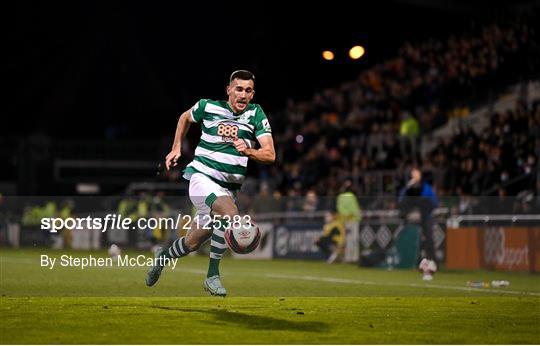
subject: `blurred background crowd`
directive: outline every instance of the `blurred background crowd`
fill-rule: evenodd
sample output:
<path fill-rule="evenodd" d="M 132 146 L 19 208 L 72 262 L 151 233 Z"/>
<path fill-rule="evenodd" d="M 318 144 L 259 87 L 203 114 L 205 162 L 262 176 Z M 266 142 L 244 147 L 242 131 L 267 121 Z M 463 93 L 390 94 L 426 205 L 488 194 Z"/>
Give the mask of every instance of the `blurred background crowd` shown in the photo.
<path fill-rule="evenodd" d="M 245 38 L 243 54 L 234 50 L 229 58 L 212 59 L 212 52 L 226 49 L 228 42 L 217 40 L 210 45 L 200 37 L 214 31 L 213 26 L 187 36 L 171 23 L 155 19 L 170 15 L 156 8 L 155 13 L 136 5 L 126 11 L 113 6 L 105 11 L 98 5 L 69 9 L 73 14 L 40 30 L 38 13 L 55 9 L 19 7 L 17 24 L 12 26 L 14 37 L 18 37 L 20 57 L 10 62 L 18 93 L 8 107 L 14 126 L 1 139 L 0 159 L 7 165 L 0 173 L 0 192 L 6 195 L 136 194 L 138 190 L 162 191 L 177 195 L 185 193 L 185 184 L 178 170 L 167 172 L 158 164 L 170 149 L 177 116 L 201 98 L 224 99 L 223 87 L 229 72 L 240 67 L 250 69 L 258 76 L 256 102 L 261 104 L 270 119 L 277 151 L 277 164 L 268 167 L 251 163 L 243 191 L 246 196 L 337 196 L 347 180 L 358 196 L 397 196 L 413 167 L 419 168 L 438 195 L 514 196 L 524 191 L 537 194 L 540 124 L 538 91 L 540 51 L 537 28 L 538 8 L 534 3 L 496 5 L 488 12 L 485 6 L 465 6 L 413 5 L 390 1 L 390 5 L 399 15 L 390 14 L 384 5 L 373 7 L 373 18 L 362 21 L 338 6 L 327 9 L 314 7 L 313 20 L 326 19 L 326 26 L 286 33 L 265 16 L 253 24 L 253 34 Z M 319 54 L 327 46 L 342 47 L 351 42 L 367 42 L 365 56 L 357 61 L 340 61 L 337 48 L 335 62 L 324 61 Z M 194 125 L 183 145 L 182 168 L 191 160 L 200 133 Z M 388 17 L 388 30 L 379 30 L 375 24 L 381 12 Z M 285 24 L 292 25 L 298 12 L 293 9 L 282 17 Z M 218 15 L 207 20 L 216 26 L 226 20 Z M 96 30 L 94 18 L 100 18 L 104 30 Z M 183 44 L 167 45 L 174 36 Z M 64 21 L 71 23 L 72 31 L 65 32 Z M 252 10 L 263 13 L 264 3 Z M 187 46 L 193 54 L 185 55 Z"/>

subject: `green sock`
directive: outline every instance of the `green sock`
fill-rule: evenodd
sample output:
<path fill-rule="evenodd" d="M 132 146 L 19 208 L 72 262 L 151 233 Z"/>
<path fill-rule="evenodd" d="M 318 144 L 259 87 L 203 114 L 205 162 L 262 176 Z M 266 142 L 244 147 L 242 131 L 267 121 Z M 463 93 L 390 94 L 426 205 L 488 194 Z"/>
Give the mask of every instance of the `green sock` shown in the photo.
<path fill-rule="evenodd" d="M 227 248 L 224 237 L 224 231 L 220 229 L 213 228 L 213 233 L 211 239 L 209 266 L 207 276 L 208 277 L 219 275 L 219 264 L 222 257 Z"/>
<path fill-rule="evenodd" d="M 218 259 L 210 258 L 209 262 L 209 266 L 208 270 L 207 277 L 211 277 L 216 275 L 220 275 L 219 271 L 219 267 L 220 259 Z"/>

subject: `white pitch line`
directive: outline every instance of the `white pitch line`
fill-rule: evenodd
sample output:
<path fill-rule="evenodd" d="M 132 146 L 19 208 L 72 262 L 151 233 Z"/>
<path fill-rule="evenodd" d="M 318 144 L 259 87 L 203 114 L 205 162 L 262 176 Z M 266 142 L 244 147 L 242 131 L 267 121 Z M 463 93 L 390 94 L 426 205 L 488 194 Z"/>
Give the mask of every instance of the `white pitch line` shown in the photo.
<path fill-rule="evenodd" d="M 307 276 L 298 276 L 278 274 L 261 274 L 252 273 L 248 274 L 241 274 L 248 276 L 255 276 L 279 279 L 293 280 L 298 279 L 309 281 L 337 283 L 347 284 L 366 285 L 404 286 L 419 288 L 430 288 L 437 289 L 456 290 L 469 292 L 473 291 L 511 294 L 540 296 L 540 293 L 523 291 L 498 290 L 494 289 L 481 288 L 465 287 L 444 285 L 426 284 L 403 283 L 391 282 L 379 283 L 381 282 L 337 278 L 329 277 Z M 196 274 L 205 274 L 207 271 L 193 269 L 179 268 L 178 271 Z M 237 275 L 240 273 L 233 273 L 230 275 Z"/>
<path fill-rule="evenodd" d="M 366 285 L 374 285 L 393 286 L 423 288 L 427 288 L 447 290 L 453 290 L 469 292 L 486 292 L 517 295 L 525 295 L 540 296 L 540 292 L 515 291 L 509 290 L 502 290 L 483 288 L 464 287 L 447 285 L 425 284 L 386 282 L 379 282 L 329 277 L 309 276 L 300 276 L 277 274 L 260 274 L 252 273 L 248 274 L 231 272 L 230 275 L 240 275 L 266 277 L 268 278 L 292 280 L 300 280 L 320 282 L 339 283 L 343 284 Z M 0 263 L 38 264 L 39 260 L 34 261 L 26 258 L 22 258 L 7 256 L 0 256 Z M 205 270 L 194 269 L 178 267 L 174 270 L 177 271 L 194 274 L 206 274 Z M 133 267 L 124 267 L 114 266 L 112 267 L 103 267 L 105 268 L 128 269 L 133 269 Z"/>
<path fill-rule="evenodd" d="M 297 276 L 277 274 L 267 274 L 263 276 L 272 278 L 292 280 L 299 280 L 313 281 L 337 283 L 367 285 L 401 286 L 406 286 L 420 288 L 428 288 L 452 290 L 467 291 L 487 292 L 509 294 L 540 296 L 540 293 L 523 291 L 497 290 L 493 289 L 481 288 L 464 287 L 443 285 L 425 284 L 404 283 L 388 282 L 383 283 L 379 282 L 366 281 L 349 279 L 344 279 L 328 277 L 306 276 Z"/>
<path fill-rule="evenodd" d="M 353 284 L 368 285 L 378 285 L 378 283 L 371 281 L 366 281 L 347 279 L 336 278 L 328 277 L 306 276 L 294 276 L 278 274 L 266 274 L 261 276 L 272 278 L 285 279 L 298 279 L 310 281 L 315 281 L 335 283 Z"/>

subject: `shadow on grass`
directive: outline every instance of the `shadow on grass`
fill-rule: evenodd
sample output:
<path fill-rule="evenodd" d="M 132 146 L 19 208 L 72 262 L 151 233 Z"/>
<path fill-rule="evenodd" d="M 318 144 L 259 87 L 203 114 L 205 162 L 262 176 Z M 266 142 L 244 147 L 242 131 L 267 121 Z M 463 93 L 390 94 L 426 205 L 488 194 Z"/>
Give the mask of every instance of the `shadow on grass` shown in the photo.
<path fill-rule="evenodd" d="M 208 314 L 213 316 L 217 322 L 219 321 L 236 324 L 250 329 L 271 330 L 283 330 L 309 332 L 324 332 L 328 330 L 328 325 L 322 322 L 304 321 L 296 321 L 256 315 L 252 315 L 235 311 L 231 311 L 223 309 L 211 309 L 207 310 L 203 309 L 194 309 L 180 308 L 161 306 L 151 306 L 152 308 L 183 312 L 191 312 Z"/>

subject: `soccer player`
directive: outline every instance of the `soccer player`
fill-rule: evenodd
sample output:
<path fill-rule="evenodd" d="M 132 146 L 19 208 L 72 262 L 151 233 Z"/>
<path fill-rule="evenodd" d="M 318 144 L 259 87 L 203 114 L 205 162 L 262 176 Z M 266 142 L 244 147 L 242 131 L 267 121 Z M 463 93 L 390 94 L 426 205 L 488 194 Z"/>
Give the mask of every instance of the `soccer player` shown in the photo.
<path fill-rule="evenodd" d="M 189 181 L 189 196 L 197 211 L 187 235 L 174 241 L 170 248 L 157 250 L 157 258 L 180 258 L 197 249 L 206 241 L 211 238 L 211 246 L 208 273 L 203 285 L 204 289 L 213 295 L 225 296 L 227 293 L 220 279 L 219 266 L 220 260 L 227 247 L 224 238 L 225 227 L 232 227 L 232 219 L 239 214 L 235 201 L 235 195 L 244 181 L 249 158 L 261 164 L 272 164 L 275 160 L 275 149 L 268 119 L 260 106 L 251 102 L 254 96 L 255 75 L 245 70 L 239 70 L 232 73 L 227 88 L 228 101 L 216 101 L 201 99 L 193 107 L 182 114 L 179 118 L 171 151 L 165 158 L 166 169 L 176 166 L 181 154 L 181 145 L 192 122 L 201 124 L 202 134 L 192 162 L 187 165 L 183 177 Z M 157 282 L 163 269 L 163 265 L 156 265 L 149 270 L 146 279 L 146 284 L 151 287 Z M 222 225 L 219 229 L 206 226 L 209 220 L 216 221 L 214 225 Z M 260 149 L 255 149 L 255 141 L 259 141 Z"/>

